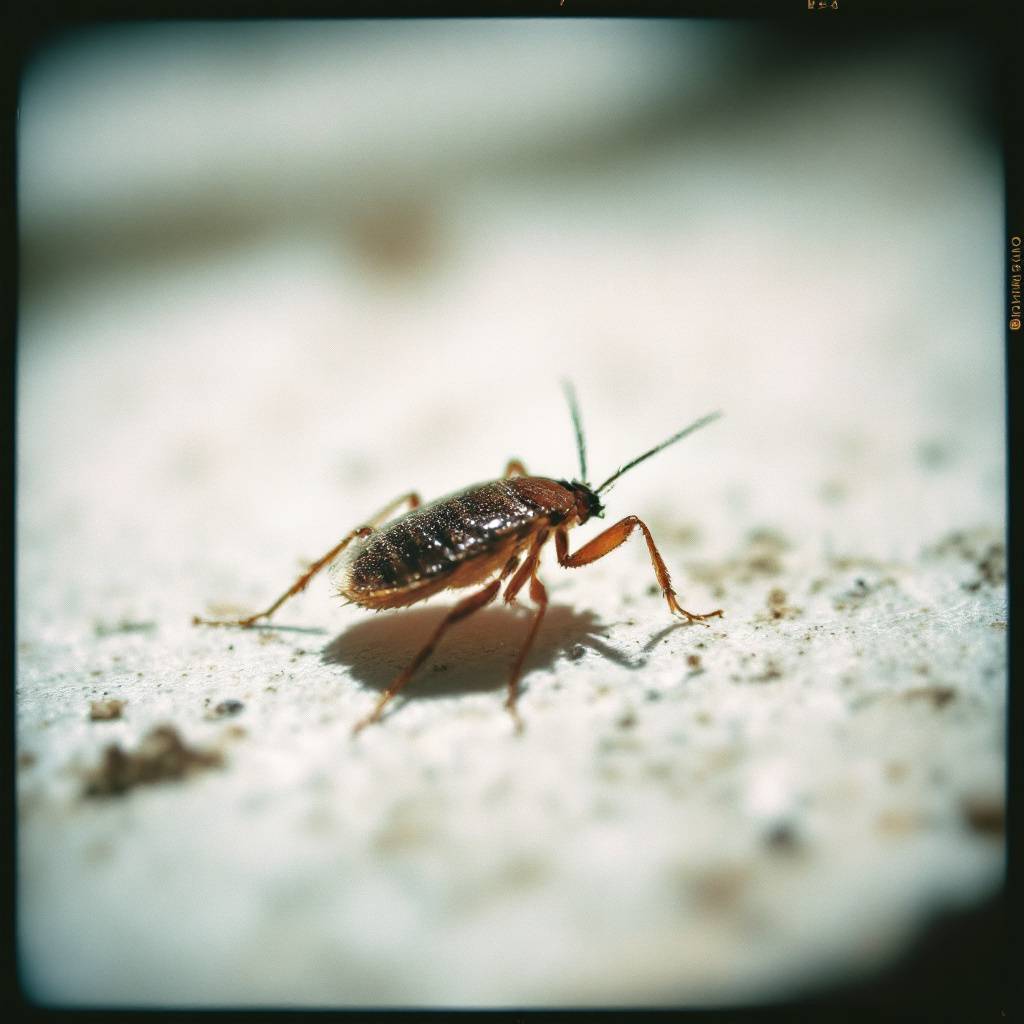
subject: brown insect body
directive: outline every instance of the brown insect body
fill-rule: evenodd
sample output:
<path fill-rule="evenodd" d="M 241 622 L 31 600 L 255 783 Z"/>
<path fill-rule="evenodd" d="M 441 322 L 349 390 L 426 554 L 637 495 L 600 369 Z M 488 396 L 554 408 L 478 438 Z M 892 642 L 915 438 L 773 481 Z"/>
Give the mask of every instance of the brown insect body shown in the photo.
<path fill-rule="evenodd" d="M 540 530 L 585 522 L 598 499 L 583 485 L 524 475 L 480 483 L 411 510 L 351 544 L 333 570 L 339 594 L 359 606 L 377 610 L 410 606 L 446 589 L 456 589 L 482 583 L 522 554 Z"/>
<path fill-rule="evenodd" d="M 266 610 L 244 619 L 211 621 L 194 617 L 195 624 L 249 627 L 272 615 L 286 600 L 305 589 L 310 580 L 325 567 L 332 565 L 339 594 L 351 602 L 373 611 L 410 606 L 447 589 L 480 586 L 478 590 L 460 599 L 445 615 L 413 659 L 379 698 L 373 711 L 356 725 L 354 732 L 380 719 L 385 706 L 407 685 L 450 627 L 493 601 L 505 582 L 504 600 L 511 605 L 525 586 L 536 611 L 509 677 L 507 706 L 518 728 L 522 726 L 515 707 L 522 668 L 548 605 L 547 591 L 537 574 L 541 550 L 553 537 L 558 563 L 568 569 L 591 564 L 620 546 L 638 529 L 644 537 L 655 576 L 671 613 L 701 624 L 723 612 L 691 613 L 680 606 L 666 566 L 645 523 L 636 516 L 627 516 L 570 553 L 567 531 L 605 513 L 599 496 L 628 470 L 716 418 L 718 413 L 705 416 L 625 465 L 595 489 L 588 483 L 528 475 L 519 460 L 509 461 L 502 479 L 481 483 L 424 505 L 415 491 L 399 497 L 365 525 L 345 535 Z M 575 429 L 582 480 L 587 480 L 585 446 L 578 408 L 571 387 L 565 386 Z M 394 513 L 405 506 L 410 510 L 393 519 Z"/>

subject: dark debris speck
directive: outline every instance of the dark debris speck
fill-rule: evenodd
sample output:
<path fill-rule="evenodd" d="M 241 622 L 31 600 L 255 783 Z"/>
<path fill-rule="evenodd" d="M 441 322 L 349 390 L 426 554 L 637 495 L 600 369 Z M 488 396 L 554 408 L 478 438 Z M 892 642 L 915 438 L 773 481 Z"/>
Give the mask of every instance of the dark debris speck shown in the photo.
<path fill-rule="evenodd" d="M 121 795 L 138 786 L 183 778 L 199 770 L 220 766 L 223 762 L 222 755 L 217 751 L 189 747 L 172 725 L 162 725 L 154 728 L 144 737 L 135 751 L 126 751 L 118 744 L 111 744 L 105 749 L 100 764 L 86 775 L 83 795 L 87 797 L 105 797 Z"/>
<path fill-rule="evenodd" d="M 783 677 L 783 672 L 781 667 L 775 659 L 770 657 L 765 659 L 764 668 L 759 674 L 750 676 L 750 681 L 760 683 L 770 682 Z"/>
<path fill-rule="evenodd" d="M 148 633 L 157 630 L 157 623 L 150 621 L 143 621 L 139 622 L 122 619 L 116 623 L 97 622 L 94 627 L 94 632 L 97 637 L 104 637 L 117 634 L 136 633 Z"/>
<path fill-rule="evenodd" d="M 956 698 L 957 692 L 954 688 L 946 686 L 921 686 L 904 691 L 902 695 L 904 699 L 909 701 L 920 700 L 929 700 L 937 708 L 941 708 Z"/>
<path fill-rule="evenodd" d="M 120 719 L 126 702 L 122 700 L 114 699 L 93 701 L 90 704 L 89 718 L 93 721 L 103 721 Z"/>
<path fill-rule="evenodd" d="M 1002 800 L 994 797 L 968 797 L 961 802 L 961 811 L 967 823 L 973 831 L 986 836 L 1001 837 L 1005 831 L 1005 807 Z"/>
<path fill-rule="evenodd" d="M 764 838 L 765 845 L 772 851 L 782 853 L 793 853 L 802 845 L 797 831 L 793 824 L 787 821 L 782 821 L 775 824 L 765 833 Z"/>
<path fill-rule="evenodd" d="M 236 699 L 226 699 L 218 703 L 204 716 L 211 719 L 229 717 L 239 714 L 244 708 L 244 703 Z"/>

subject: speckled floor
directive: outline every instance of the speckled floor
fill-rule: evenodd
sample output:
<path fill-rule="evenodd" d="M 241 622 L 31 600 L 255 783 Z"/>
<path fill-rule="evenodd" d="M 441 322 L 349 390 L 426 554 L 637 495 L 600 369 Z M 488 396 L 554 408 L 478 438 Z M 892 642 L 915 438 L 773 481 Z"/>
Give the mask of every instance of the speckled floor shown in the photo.
<path fill-rule="evenodd" d="M 18 683 L 19 934 L 21 975 L 32 998 L 57 1005 L 515 1005 L 739 1002 L 784 995 L 891 961 L 937 912 L 982 900 L 1002 881 L 1006 615 L 998 263 L 999 173 L 993 158 L 966 146 L 926 74 L 905 79 L 896 104 L 872 107 L 877 69 L 845 78 L 825 147 L 802 116 L 777 121 L 786 156 L 751 139 L 719 144 L 711 166 L 671 148 L 634 170 L 645 182 L 640 210 L 631 180 L 582 182 L 571 194 L 540 181 L 524 196 L 487 182 L 463 189 L 448 208 L 442 259 L 407 279 L 380 278 L 316 236 L 290 238 L 84 285 L 24 304 L 19 365 Z M 623 478 L 608 496 L 608 524 L 631 512 L 647 521 L 690 610 L 726 610 L 709 628 L 672 622 L 638 538 L 591 567 L 568 572 L 544 555 L 551 607 L 525 669 L 520 736 L 503 709 L 505 674 L 529 623 L 526 610 L 492 606 L 456 628 L 384 721 L 352 739 L 350 730 L 443 615 L 447 599 L 380 616 L 340 605 L 325 574 L 259 630 L 194 628 L 192 614 L 239 614 L 263 607 L 341 536 L 394 496 L 415 487 L 428 499 L 498 474 L 511 455 L 545 476 L 575 473 L 574 443 L 558 380 L 576 381 L 596 478 L 712 408 L 726 416 Z M 874 111 L 870 146 L 853 115 Z M 739 252 L 755 266 L 736 291 Z"/>

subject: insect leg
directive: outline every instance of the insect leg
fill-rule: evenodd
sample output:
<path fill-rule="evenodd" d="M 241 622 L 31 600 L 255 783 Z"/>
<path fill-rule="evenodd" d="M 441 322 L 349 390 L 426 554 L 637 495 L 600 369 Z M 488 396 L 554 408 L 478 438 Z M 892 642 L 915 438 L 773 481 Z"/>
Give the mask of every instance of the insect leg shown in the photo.
<path fill-rule="evenodd" d="M 289 598 L 302 591 L 316 574 L 329 564 L 358 536 L 367 536 L 376 526 L 390 518 L 402 505 L 407 504 L 413 509 L 421 505 L 421 500 L 417 492 L 410 492 L 392 502 L 373 517 L 368 524 L 359 527 L 348 534 L 322 557 L 313 563 L 305 573 L 266 610 L 242 620 L 207 620 L 194 615 L 193 625 L 239 626 L 245 628 L 252 627 L 259 619 L 268 618 Z"/>
<path fill-rule="evenodd" d="M 508 478 L 514 476 L 524 476 L 528 475 L 527 471 L 523 463 L 518 459 L 511 459 L 507 464 L 503 477 Z"/>
<path fill-rule="evenodd" d="M 506 586 L 504 600 L 506 604 L 513 604 L 520 590 L 536 571 L 541 548 L 548 538 L 549 533 L 546 529 L 540 531 L 535 537 L 529 548 L 524 562 Z"/>
<path fill-rule="evenodd" d="M 538 607 L 525 641 L 518 655 L 511 672 L 508 685 L 508 695 L 505 706 L 512 716 L 517 732 L 522 732 L 523 725 L 515 707 L 518 694 L 518 682 L 526 656 L 532 644 L 546 610 L 548 601 L 546 589 L 536 575 L 541 550 L 548 537 L 548 530 L 543 530 L 536 537 L 521 568 L 509 582 L 505 590 L 504 599 L 507 604 L 512 604 L 526 580 L 530 580 L 530 598 Z"/>
<path fill-rule="evenodd" d="M 467 617 L 493 600 L 498 592 L 502 578 L 498 577 L 478 592 L 470 595 L 454 606 L 437 627 L 428 641 L 411 662 L 396 678 L 381 696 L 371 714 L 358 722 L 353 729 L 353 736 L 367 725 L 379 720 L 384 707 L 411 679 L 416 671 L 431 654 L 448 628 L 456 622 Z"/>
<path fill-rule="evenodd" d="M 581 567 L 596 561 L 623 543 L 637 526 L 643 531 L 657 580 L 672 612 L 681 614 L 690 622 L 700 622 L 708 626 L 706 619 L 724 614 L 721 609 L 702 614 L 688 612 L 679 605 L 665 564 L 645 523 L 635 516 L 628 516 L 589 541 L 575 553 L 569 554 L 567 531 L 563 528 L 558 530 L 555 535 L 556 553 L 560 565 L 567 568 Z"/>
<path fill-rule="evenodd" d="M 522 732 L 523 725 L 516 709 L 516 703 L 518 696 L 518 684 L 524 662 L 534 640 L 547 608 L 548 600 L 547 592 L 542 581 L 536 576 L 536 566 L 530 580 L 530 598 L 537 606 L 537 612 L 531 624 L 529 632 L 513 667 L 508 684 L 508 695 L 505 706 L 512 716 L 515 726 L 516 732 Z"/>

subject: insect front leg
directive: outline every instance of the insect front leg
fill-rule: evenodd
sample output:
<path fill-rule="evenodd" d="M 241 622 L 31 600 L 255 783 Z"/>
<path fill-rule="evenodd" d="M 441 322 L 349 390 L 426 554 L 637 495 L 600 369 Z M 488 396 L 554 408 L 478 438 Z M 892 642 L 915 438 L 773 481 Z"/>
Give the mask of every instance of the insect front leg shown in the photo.
<path fill-rule="evenodd" d="M 417 492 L 410 492 L 392 502 L 373 517 L 368 524 L 359 527 L 349 533 L 323 556 L 312 564 L 306 572 L 298 578 L 292 586 L 264 611 L 241 620 L 207 620 L 195 615 L 192 620 L 194 625 L 237 626 L 248 629 L 261 619 L 268 618 L 289 598 L 304 590 L 313 577 L 336 558 L 355 538 L 368 536 L 375 527 L 393 516 L 398 509 L 407 503 L 412 510 L 421 504 L 421 500 Z"/>
<path fill-rule="evenodd" d="M 639 527 L 644 535 L 657 580 L 672 612 L 681 614 L 690 622 L 699 622 L 705 625 L 708 618 L 724 615 L 721 609 L 702 614 L 692 613 L 682 608 L 679 604 L 666 566 L 645 523 L 635 516 L 627 516 L 585 544 L 575 553 L 569 554 L 566 528 L 559 529 L 555 534 L 556 554 L 560 565 L 567 568 L 582 567 L 599 559 L 626 541 L 635 528 Z"/>

